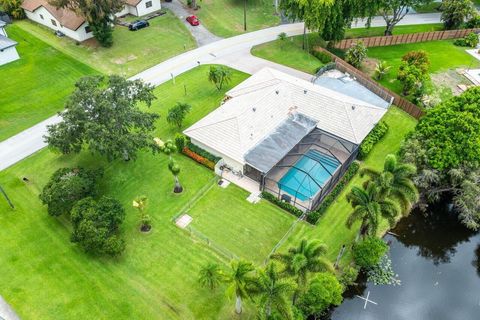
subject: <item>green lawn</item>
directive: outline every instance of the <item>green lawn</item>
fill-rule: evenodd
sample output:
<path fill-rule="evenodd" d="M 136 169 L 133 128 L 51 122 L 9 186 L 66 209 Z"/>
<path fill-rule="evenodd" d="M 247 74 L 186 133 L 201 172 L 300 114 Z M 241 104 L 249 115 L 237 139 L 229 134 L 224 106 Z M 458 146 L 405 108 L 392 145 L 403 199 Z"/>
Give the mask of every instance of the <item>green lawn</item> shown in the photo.
<path fill-rule="evenodd" d="M 113 35 L 115 44 L 110 48 L 99 47 L 93 39 L 78 45 L 74 41 L 65 37 L 60 39 L 54 35 L 51 30 L 28 20 L 19 21 L 15 24 L 61 51 L 105 74 L 115 73 L 127 76 L 131 76 L 180 53 L 195 47 L 195 41 L 185 26 L 169 11 L 164 15 L 150 20 L 150 27 L 135 32 L 129 31 L 127 27 L 116 26 Z"/>
<path fill-rule="evenodd" d="M 232 318 L 233 302 L 227 299 L 222 289 L 213 293 L 198 287 L 197 278 L 199 267 L 209 261 L 219 261 L 214 252 L 191 239 L 171 222 L 172 215 L 177 212 L 206 184 L 213 178 L 214 173 L 181 155 L 174 156 L 183 170 L 179 177 L 186 191 L 179 196 L 172 194 L 173 179 L 167 168 L 166 156 L 141 153 L 135 162 L 116 161 L 108 163 L 85 152 L 76 156 L 62 156 L 45 149 L 0 173 L 0 182 L 17 207 L 14 211 L 10 210 L 4 200 L 0 199 L 0 232 L 2 275 L 0 290 L 3 296 L 23 319 L 189 319 Z M 54 170 L 60 167 L 76 165 L 91 167 L 103 166 L 106 172 L 101 187 L 102 193 L 120 199 L 127 211 L 127 219 L 122 227 L 127 246 L 125 254 L 117 259 L 96 258 L 88 256 L 69 241 L 69 225 L 65 220 L 50 217 L 38 199 L 38 194 Z M 234 70 L 232 83 L 219 92 L 207 80 L 208 66 L 203 66 L 177 77 L 176 84 L 167 83 L 155 89 L 158 99 L 151 109 L 162 114 L 183 95 L 185 83 L 189 94 L 182 98 L 194 106 L 184 126 L 192 123 L 218 106 L 225 92 L 247 77 Z M 153 231 L 148 234 L 139 234 L 139 219 L 131 204 L 133 197 L 145 194 L 149 200 L 148 214 L 152 217 Z M 161 117 L 158 123 L 157 135 L 165 139 L 175 132 Z M 22 182 L 22 177 L 28 177 L 29 183 Z"/>
<path fill-rule="evenodd" d="M 352 208 L 346 199 L 346 195 L 353 185 L 360 186 L 364 180 L 357 174 L 350 182 L 332 205 L 327 210 L 321 218 L 316 226 L 312 226 L 306 223 L 299 223 L 280 250 L 285 250 L 288 246 L 296 244 L 301 238 L 319 239 L 329 247 L 328 256 L 333 262 L 343 244 L 348 245 L 353 241 L 358 231 L 359 225 L 355 226 L 350 230 L 345 225 L 346 220 Z M 385 137 L 376 145 L 366 159 L 361 165 L 379 170 L 383 169 L 383 163 L 386 155 L 397 152 L 405 135 L 413 129 L 417 121 L 396 107 L 391 107 L 383 119 L 389 126 L 389 130 Z M 346 254 L 343 263 L 349 261 L 349 254 Z M 387 225 L 383 224 L 381 232 L 386 231 Z"/>
<path fill-rule="evenodd" d="M 197 0 L 198 5 L 202 8 L 194 12 L 209 31 L 221 37 L 229 37 L 244 33 L 244 2 L 240 0 Z M 247 32 L 258 30 L 277 25 L 280 23 L 280 17 L 274 14 L 273 2 L 270 0 L 251 0 L 247 2 Z M 180 0 L 185 4 L 188 2 L 185 0 Z"/>
<path fill-rule="evenodd" d="M 43 42 L 15 25 L 11 25 L 7 28 L 8 36 L 18 42 L 17 50 L 21 58 L 16 61 L 0 67 L 0 141 L 5 139 L 47 118 L 63 108 L 67 96 L 72 92 L 74 84 L 81 76 L 95 74 L 94 70 L 86 65 L 73 59 Z"/>
<path fill-rule="evenodd" d="M 376 47 L 368 48 L 368 57 L 387 62 L 392 67 L 390 73 L 385 78 L 380 81 L 381 84 L 399 93 L 401 92 L 401 85 L 396 78 L 399 65 L 400 65 L 402 56 L 408 52 L 414 50 L 425 50 L 428 54 L 431 64 L 429 69 L 430 73 L 434 73 L 462 67 L 475 67 L 480 66 L 480 62 L 466 52 L 467 48 L 454 46 L 452 40 L 435 41 L 380 47 Z"/>
<path fill-rule="evenodd" d="M 441 2 L 432 2 L 425 5 L 419 6 L 415 6 L 414 8 L 417 13 L 427 13 L 440 12 Z"/>
<path fill-rule="evenodd" d="M 252 47 L 251 53 L 256 56 L 303 71 L 307 73 L 314 74 L 319 67 L 323 66 L 323 63 L 306 51 L 302 49 L 300 38 L 293 37 L 295 38 L 289 38 L 285 40 L 277 40 Z"/>
<path fill-rule="evenodd" d="M 230 183 L 226 189 L 222 188 L 216 185 L 191 208 L 187 212 L 193 219 L 191 226 L 209 238 L 211 241 L 241 258 L 252 260 L 258 264 L 262 264 L 277 242 L 282 238 L 296 218 L 289 214 L 280 210 L 272 204 L 264 200 L 256 204 L 250 203 L 245 199 L 249 196 L 248 192 Z"/>
<path fill-rule="evenodd" d="M 422 32 L 439 31 L 443 30 L 443 23 L 438 23 L 436 24 L 430 24 L 408 25 L 404 25 L 396 26 L 393 31 L 393 35 L 408 34 Z M 371 37 L 374 36 L 384 36 L 385 27 L 372 27 L 370 28 L 356 28 L 347 30 L 345 37 L 346 38 Z"/>

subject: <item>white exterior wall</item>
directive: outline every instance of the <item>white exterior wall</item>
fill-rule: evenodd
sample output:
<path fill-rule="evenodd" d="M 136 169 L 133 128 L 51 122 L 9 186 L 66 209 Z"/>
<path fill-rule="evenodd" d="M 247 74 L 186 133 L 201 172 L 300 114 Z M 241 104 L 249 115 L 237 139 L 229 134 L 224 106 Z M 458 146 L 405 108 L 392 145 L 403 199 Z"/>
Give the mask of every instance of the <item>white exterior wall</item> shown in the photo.
<path fill-rule="evenodd" d="M 38 23 L 43 25 L 53 30 L 57 30 L 63 32 L 67 37 L 71 38 L 80 42 L 89 39 L 93 37 L 93 32 L 87 33 L 85 29 L 88 25 L 86 22 L 80 26 L 77 30 L 72 30 L 62 26 L 60 22 L 51 15 L 50 12 L 43 7 L 39 7 L 38 9 L 33 12 L 25 11 L 27 18 Z M 56 26 L 52 24 L 51 20 L 55 21 L 57 25 Z M 42 15 L 43 19 L 39 16 Z"/>
<path fill-rule="evenodd" d="M 3 65 L 16 60 L 19 59 L 19 56 L 16 50 L 15 46 L 11 46 L 13 47 L 10 47 L 0 51 L 0 65 Z"/>
<path fill-rule="evenodd" d="M 160 0 L 142 0 L 138 5 L 137 4 L 136 11 L 139 13 L 137 14 L 131 13 L 131 14 L 139 16 L 143 16 L 159 10 L 161 9 L 161 4 Z M 149 1 L 153 2 L 152 3 L 152 6 L 148 8 L 146 8 L 146 3 Z M 135 8 L 133 8 L 134 10 L 135 12 Z"/>
<path fill-rule="evenodd" d="M 216 151 L 202 143 L 192 138 L 191 139 L 191 143 L 203 149 L 216 156 L 221 157 L 226 165 L 232 168 L 236 171 L 239 171 L 243 173 L 243 164 L 235 160 Z"/>

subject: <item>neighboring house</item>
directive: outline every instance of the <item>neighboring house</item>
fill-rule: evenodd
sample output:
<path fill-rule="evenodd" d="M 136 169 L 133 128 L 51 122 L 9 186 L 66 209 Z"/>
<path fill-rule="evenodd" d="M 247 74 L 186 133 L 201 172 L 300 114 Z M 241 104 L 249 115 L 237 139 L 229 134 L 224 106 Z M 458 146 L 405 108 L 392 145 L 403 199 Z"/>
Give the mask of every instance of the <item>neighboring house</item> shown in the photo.
<path fill-rule="evenodd" d="M 93 37 L 93 33 L 85 19 L 69 9 L 59 9 L 51 5 L 45 0 L 23 0 L 22 7 L 25 12 L 27 18 L 48 27 L 53 30 L 62 32 L 67 36 L 77 41 L 83 41 Z M 126 0 L 125 8 L 115 16 L 122 16 L 127 14 L 131 14 L 137 16 L 142 16 L 158 10 L 161 8 L 160 0 Z"/>
<path fill-rule="evenodd" d="M 269 68 L 264 68 L 228 92 L 222 105 L 184 131 L 192 143 L 221 158 L 216 168 L 217 174 L 232 172 L 241 177 L 244 175 L 257 182 L 260 190 L 270 192 L 304 210 L 311 210 L 316 207 L 343 174 L 358 153 L 358 146 L 388 110 Z"/>
<path fill-rule="evenodd" d="M 7 34 L 4 27 L 5 27 L 6 23 L 2 21 L 0 21 L 0 65 L 3 65 L 8 63 L 19 59 L 19 56 L 16 49 L 17 42 L 13 40 L 8 38 Z"/>

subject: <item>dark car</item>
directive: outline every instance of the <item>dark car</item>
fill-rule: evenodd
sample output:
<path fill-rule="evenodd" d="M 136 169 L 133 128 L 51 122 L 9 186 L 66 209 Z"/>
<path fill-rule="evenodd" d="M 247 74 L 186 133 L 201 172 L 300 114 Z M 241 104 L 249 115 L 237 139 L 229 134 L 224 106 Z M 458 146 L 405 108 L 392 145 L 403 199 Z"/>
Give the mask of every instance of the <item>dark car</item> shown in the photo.
<path fill-rule="evenodd" d="M 129 30 L 134 31 L 144 28 L 148 27 L 149 26 L 149 22 L 145 20 L 139 20 L 135 21 L 129 25 Z"/>

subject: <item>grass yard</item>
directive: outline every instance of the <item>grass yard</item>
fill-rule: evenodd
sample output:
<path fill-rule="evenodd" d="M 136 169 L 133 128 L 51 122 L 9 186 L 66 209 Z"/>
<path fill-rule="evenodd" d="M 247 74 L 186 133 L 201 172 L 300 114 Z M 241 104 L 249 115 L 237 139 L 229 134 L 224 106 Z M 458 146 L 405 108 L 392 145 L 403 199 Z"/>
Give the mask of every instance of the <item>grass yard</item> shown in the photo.
<path fill-rule="evenodd" d="M 393 35 L 407 34 L 423 32 L 440 31 L 444 29 L 442 23 L 435 24 L 430 24 L 408 25 L 404 25 L 396 26 L 393 31 Z M 371 27 L 369 28 L 355 28 L 347 30 L 346 33 L 345 38 L 372 37 L 375 36 L 384 36 L 385 27 Z"/>
<path fill-rule="evenodd" d="M 280 210 L 272 204 L 264 200 L 256 204 L 250 203 L 245 199 L 249 196 L 248 192 L 230 183 L 226 189 L 222 188 L 216 185 L 191 208 L 187 212 L 193 219 L 191 226 L 206 236 L 216 244 L 226 249 L 240 258 L 250 260 L 258 264 L 262 264 L 277 242 L 282 238 L 296 218 L 289 214 Z"/>
<path fill-rule="evenodd" d="M 175 156 L 182 170 L 179 178 L 185 190 L 180 196 L 172 194 L 173 178 L 167 169 L 167 156 L 142 153 L 135 162 L 116 161 L 109 163 L 86 152 L 75 156 L 62 156 L 45 149 L 0 173 L 0 182 L 16 206 L 14 211 L 10 210 L 5 201 L 0 200 L 0 233 L 2 274 L 0 284 L 0 292 L 23 319 L 181 319 L 233 318 L 233 301 L 227 299 L 222 289 L 213 293 L 198 287 L 197 276 L 200 266 L 209 261 L 219 261 L 218 257 L 202 244 L 194 242 L 171 222 L 171 217 L 177 212 L 206 184 L 214 177 L 212 172 L 183 156 Z M 38 199 L 38 194 L 56 168 L 76 165 L 91 167 L 103 166 L 106 172 L 101 185 L 102 193 L 120 199 L 127 211 L 127 218 L 122 227 L 127 246 L 125 254 L 118 259 L 96 258 L 88 256 L 69 241 L 70 227 L 65 218 L 59 219 L 50 217 Z M 188 89 L 188 95 L 183 98 L 192 104 L 192 111 L 188 116 L 185 126 L 217 107 L 225 92 L 245 78 L 245 74 L 234 71 L 232 82 L 219 93 L 207 80 L 208 66 L 202 66 L 176 78 L 176 86 L 168 82 L 154 90 L 159 98 L 153 105 L 152 110 L 162 114 L 177 101 L 177 96 L 183 95 L 184 83 Z M 139 219 L 131 204 L 132 199 L 139 195 L 146 195 L 149 200 L 148 214 L 152 217 L 153 232 L 147 234 L 138 233 Z M 157 135 L 165 139 L 175 132 L 161 117 L 159 121 Z M 28 177 L 29 183 L 22 182 L 22 177 Z"/>
<path fill-rule="evenodd" d="M 454 46 L 452 40 L 443 40 L 439 41 L 434 41 L 418 43 L 379 47 L 368 48 L 368 57 L 374 59 L 381 61 L 386 61 L 392 67 L 390 73 L 381 80 L 380 83 L 396 92 L 400 93 L 402 87 L 400 83 L 396 78 L 399 65 L 400 65 L 402 56 L 408 52 L 414 50 L 423 50 L 427 52 L 431 63 L 429 70 L 431 74 L 463 67 L 475 67 L 480 66 L 480 62 L 466 52 L 467 48 Z"/>
<path fill-rule="evenodd" d="M 78 45 L 74 41 L 66 37 L 60 38 L 56 37 L 50 29 L 27 20 L 17 21 L 16 25 L 25 30 L 63 52 L 105 74 L 119 74 L 127 76 L 132 76 L 150 67 L 178 54 L 195 47 L 195 41 L 185 26 L 169 10 L 165 15 L 149 20 L 150 27 L 135 32 L 129 31 L 127 27 L 116 26 L 113 35 L 115 44 L 110 48 L 99 47 L 93 39 Z"/>
<path fill-rule="evenodd" d="M 358 231 L 359 224 L 349 230 L 345 225 L 346 220 L 351 211 L 351 207 L 346 199 L 346 195 L 353 185 L 360 186 L 364 180 L 357 174 L 350 182 L 332 205 L 328 209 L 318 222 L 317 226 L 312 226 L 306 223 L 298 223 L 288 239 L 280 249 L 285 251 L 289 246 L 294 245 L 302 238 L 319 239 L 329 247 L 328 256 L 333 262 L 343 244 L 348 245 L 353 241 Z M 413 130 L 416 124 L 416 120 L 396 107 L 391 107 L 383 119 L 389 126 L 389 130 L 385 137 L 376 145 L 362 164 L 364 166 L 381 170 L 386 155 L 397 152 L 403 139 L 407 133 Z M 342 263 L 347 263 L 351 260 L 349 253 L 344 256 Z M 384 232 L 388 226 L 384 223 L 380 229 Z"/>
<path fill-rule="evenodd" d="M 229 37 L 244 33 L 244 2 L 240 0 L 202 0 L 197 2 L 201 8 L 193 13 L 198 16 L 204 26 L 211 32 L 220 37 Z M 280 17 L 274 14 L 273 2 L 270 0 L 251 0 L 247 2 L 247 32 L 258 30 L 277 25 L 280 23 Z M 185 4 L 188 2 L 185 0 L 180 0 Z"/>
<path fill-rule="evenodd" d="M 415 9 L 416 13 L 432 13 L 441 12 L 440 8 L 441 6 L 441 2 L 432 2 L 427 4 L 419 6 L 414 6 L 414 11 Z"/>
<path fill-rule="evenodd" d="M 82 76 L 96 74 L 95 70 L 59 51 L 33 36 L 16 25 L 10 25 L 7 29 L 10 38 L 18 42 L 17 50 L 20 56 L 19 60 L 0 67 L 0 86 L 1 90 L 0 99 L 0 141 L 5 139 L 53 115 L 63 108 L 67 96 L 72 92 L 74 83 Z"/>
<path fill-rule="evenodd" d="M 300 70 L 314 75 L 318 68 L 324 65 L 322 62 L 308 52 L 302 49 L 301 40 L 299 44 L 298 38 L 295 37 L 284 40 L 277 40 L 252 47 L 251 53 L 256 56 L 268 60 Z"/>

